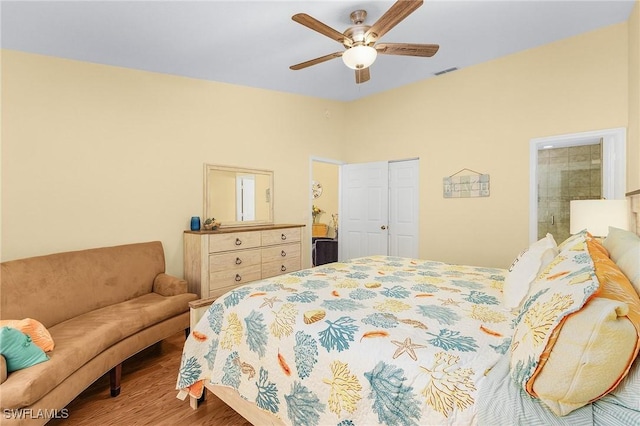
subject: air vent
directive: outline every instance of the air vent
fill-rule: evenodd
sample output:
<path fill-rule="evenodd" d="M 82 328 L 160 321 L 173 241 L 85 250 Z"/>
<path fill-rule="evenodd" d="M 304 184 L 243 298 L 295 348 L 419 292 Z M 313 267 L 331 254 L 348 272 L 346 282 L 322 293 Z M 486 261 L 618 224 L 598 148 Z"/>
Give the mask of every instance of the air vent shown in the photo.
<path fill-rule="evenodd" d="M 454 71 L 455 71 L 459 68 L 455 67 L 452 67 L 435 73 L 433 74 L 437 76 L 444 74 Z"/>

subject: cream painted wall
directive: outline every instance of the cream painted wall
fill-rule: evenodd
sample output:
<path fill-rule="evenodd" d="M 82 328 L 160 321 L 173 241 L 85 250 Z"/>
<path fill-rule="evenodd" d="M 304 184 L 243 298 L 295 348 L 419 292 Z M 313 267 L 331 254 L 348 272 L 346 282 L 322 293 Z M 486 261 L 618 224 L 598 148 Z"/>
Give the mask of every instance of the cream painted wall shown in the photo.
<path fill-rule="evenodd" d="M 2 261 L 61 251 L 160 239 L 164 244 L 168 272 L 182 276 L 182 231 L 189 228 L 189 217 L 202 214 L 203 162 L 274 170 L 275 221 L 282 223 L 306 223 L 310 220 L 308 176 L 310 156 L 339 157 L 345 104 L 275 92 L 2 50 Z M 304 262 L 310 265 L 306 250 Z M 311 232 L 308 226 L 305 231 L 309 239 Z"/>
<path fill-rule="evenodd" d="M 528 146 L 531 138 L 630 125 L 639 108 L 629 101 L 630 80 L 638 76 L 637 67 L 630 65 L 630 37 L 637 32 L 637 6 L 630 24 L 624 23 L 451 73 L 351 103 L 341 103 L 262 90 L 2 50 L 2 261 L 66 250 L 159 239 L 164 243 L 168 273 L 182 275 L 182 231 L 188 229 L 190 216 L 202 214 L 202 166 L 203 162 L 275 170 L 275 221 L 309 224 L 309 157 L 358 162 L 420 157 L 421 169 L 421 257 L 470 264 L 505 267 L 528 242 Z M 442 199 L 442 179 L 464 167 L 491 174 L 491 197 L 484 199 Z M 640 158 L 629 158 L 630 176 L 640 170 Z M 637 132 L 630 139 L 630 152 L 639 152 Z M 305 266 L 310 264 L 305 250 Z"/>
<path fill-rule="evenodd" d="M 629 112 L 628 137 L 628 153 L 627 190 L 630 191 L 640 189 L 640 1 L 637 1 L 628 22 L 629 58 Z"/>
<path fill-rule="evenodd" d="M 420 257 L 459 263 L 506 267 L 520 251 L 528 246 L 528 229 L 529 143 L 532 138 L 592 130 L 628 126 L 627 25 L 623 23 L 447 74 L 351 103 L 347 111 L 349 140 L 354 142 L 347 145 L 346 162 L 420 157 Z M 463 168 L 490 174 L 490 198 L 443 199 L 441 180 Z"/>

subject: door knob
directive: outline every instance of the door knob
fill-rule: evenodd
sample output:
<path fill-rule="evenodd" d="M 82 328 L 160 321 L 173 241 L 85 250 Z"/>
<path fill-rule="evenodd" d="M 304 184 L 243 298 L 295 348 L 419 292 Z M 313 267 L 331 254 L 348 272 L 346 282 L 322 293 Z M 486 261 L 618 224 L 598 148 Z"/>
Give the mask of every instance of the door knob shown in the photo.
<path fill-rule="evenodd" d="M 382 230 L 386 230 L 388 228 L 384 225 L 382 225 L 380 229 Z"/>

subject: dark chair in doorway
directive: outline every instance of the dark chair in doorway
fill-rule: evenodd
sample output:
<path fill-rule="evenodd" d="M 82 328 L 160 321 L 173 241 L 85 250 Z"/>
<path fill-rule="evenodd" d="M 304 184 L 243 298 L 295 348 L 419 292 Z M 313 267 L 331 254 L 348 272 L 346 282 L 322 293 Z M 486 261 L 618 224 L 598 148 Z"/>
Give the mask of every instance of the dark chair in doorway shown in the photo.
<path fill-rule="evenodd" d="M 338 240 L 329 238 L 312 238 L 312 242 L 313 246 L 312 251 L 312 258 L 313 266 L 317 266 L 338 261 Z"/>

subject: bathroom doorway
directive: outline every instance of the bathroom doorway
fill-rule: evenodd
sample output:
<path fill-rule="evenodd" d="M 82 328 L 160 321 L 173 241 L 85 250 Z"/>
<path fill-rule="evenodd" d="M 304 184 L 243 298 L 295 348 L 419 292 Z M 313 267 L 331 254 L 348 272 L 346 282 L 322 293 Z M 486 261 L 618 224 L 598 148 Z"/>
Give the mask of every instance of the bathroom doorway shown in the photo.
<path fill-rule="evenodd" d="M 615 128 L 602 130 L 532 139 L 530 143 L 530 166 L 529 239 L 531 243 L 543 237 L 548 231 L 559 244 L 569 235 L 569 202 L 573 199 L 623 199 L 626 187 L 626 128 Z"/>
<path fill-rule="evenodd" d="M 551 233 L 557 242 L 563 241 L 570 236 L 569 229 L 569 206 L 571 200 L 602 199 L 602 143 L 600 139 L 597 143 L 556 148 L 550 147 L 543 147 L 538 150 L 538 239 L 543 238 L 547 233 Z"/>

